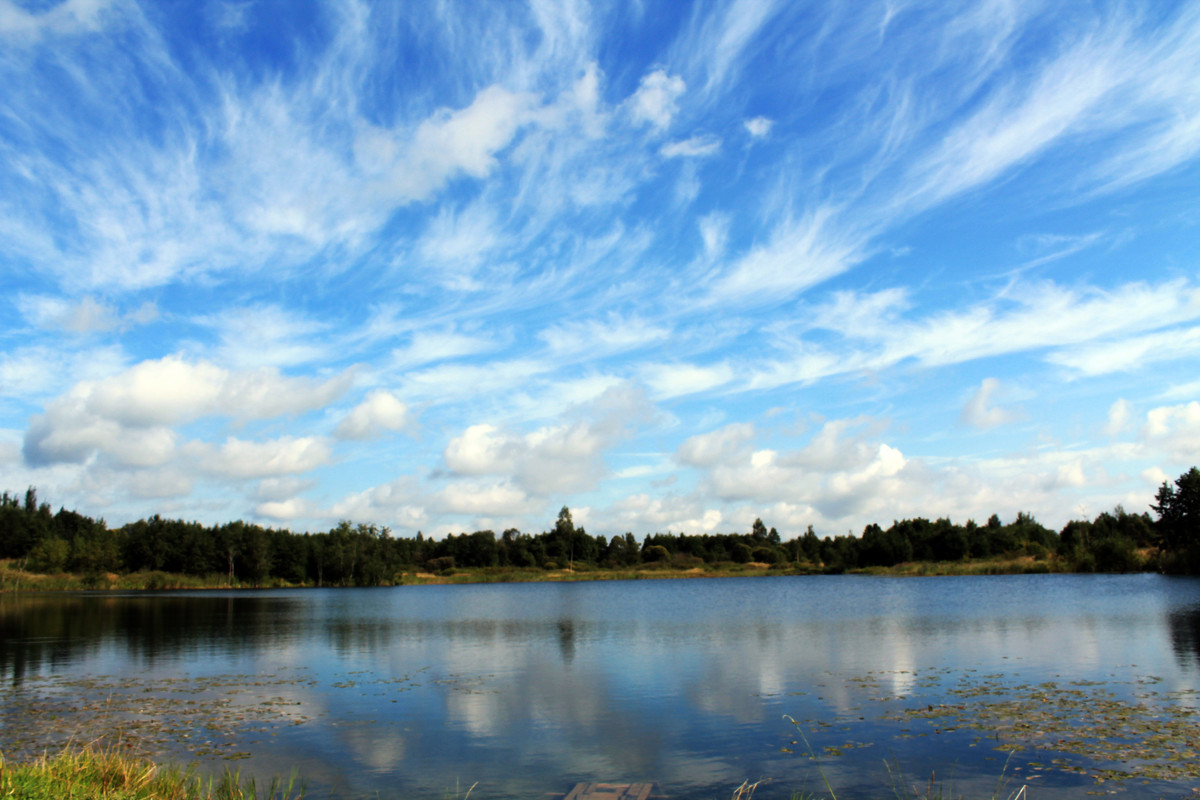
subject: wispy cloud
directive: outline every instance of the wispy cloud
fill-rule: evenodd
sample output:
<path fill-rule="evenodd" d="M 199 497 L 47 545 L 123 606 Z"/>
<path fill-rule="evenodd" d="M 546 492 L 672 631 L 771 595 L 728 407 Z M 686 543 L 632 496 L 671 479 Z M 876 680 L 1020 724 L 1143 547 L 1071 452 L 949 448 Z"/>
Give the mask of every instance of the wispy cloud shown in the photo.
<path fill-rule="evenodd" d="M 582 0 L 472 6 L 333 1 L 298 9 L 281 25 L 256 4 L 220 3 L 180 24 L 176 9 L 94 0 L 33 4 L 0 3 L 0 267 L 7 291 L 0 305 L 0 420 L 7 476 L 135 515 L 149 508 L 320 525 L 344 515 L 441 532 L 474 522 L 531 525 L 566 502 L 590 508 L 589 527 L 735 526 L 764 513 L 843 526 L 929 504 L 956 513 L 1020 502 L 1056 503 L 1141 496 L 1144 470 L 1177 468 L 1197 382 L 1181 377 L 1200 351 L 1200 304 L 1190 232 L 1197 218 L 1181 185 L 1200 157 L 1200 9 L 1021 3 L 788 4 L 761 0 L 650 6 L 641 14 Z M 788 413 L 814 428 L 803 436 L 782 431 Z M 1134 410 L 1156 404 L 1147 423 L 1134 441 Z M 1090 432 L 1069 445 L 1045 434 L 1066 429 Z"/>

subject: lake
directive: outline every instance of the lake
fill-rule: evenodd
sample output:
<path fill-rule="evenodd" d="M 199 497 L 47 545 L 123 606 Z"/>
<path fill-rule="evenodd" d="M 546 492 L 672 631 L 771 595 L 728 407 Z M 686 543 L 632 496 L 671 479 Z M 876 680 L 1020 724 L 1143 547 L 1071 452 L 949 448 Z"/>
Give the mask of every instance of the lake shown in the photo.
<path fill-rule="evenodd" d="M 10 758 L 65 741 L 105 741 L 205 770 L 238 769 L 261 777 L 301 770 L 312 797 L 453 798 L 545 797 L 582 781 L 649 782 L 670 798 L 727 798 L 742 781 L 760 781 L 755 798 L 787 798 L 795 791 L 827 793 L 826 780 L 840 799 L 895 796 L 892 786 L 935 785 L 968 798 L 1008 797 L 1023 786 L 1036 798 L 1085 798 L 1098 791 L 1133 798 L 1194 796 L 1200 770 L 1200 580 L 1152 575 L 1106 576 L 1033 575 L 923 578 L 828 576 L 139 594 L 38 594 L 0 597 L 0 749 Z"/>

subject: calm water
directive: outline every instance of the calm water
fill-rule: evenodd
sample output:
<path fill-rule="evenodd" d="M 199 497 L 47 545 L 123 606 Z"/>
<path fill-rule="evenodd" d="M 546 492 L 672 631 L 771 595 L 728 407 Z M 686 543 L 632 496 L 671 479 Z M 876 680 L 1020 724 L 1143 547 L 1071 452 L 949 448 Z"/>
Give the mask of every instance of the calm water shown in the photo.
<path fill-rule="evenodd" d="M 652 781 L 670 798 L 725 798 L 741 781 L 767 779 L 755 796 L 764 800 L 832 783 L 840 798 L 890 796 L 897 771 L 908 784 L 948 781 L 955 795 L 989 798 L 1002 780 L 1010 791 L 1028 783 L 1034 797 L 1085 797 L 1106 757 L 1064 742 L 1063 724 L 1079 739 L 1114 715 L 1146 715 L 1150 731 L 1176 721 L 1200 731 L 1200 581 L 1141 575 L 898 579 L 826 576 L 707 580 L 408 587 L 389 589 L 0 597 L 0 749 L 11 755 L 70 737 L 78 741 L 120 733 L 127 744 L 207 769 L 227 764 L 263 776 L 301 768 L 313 797 L 447 797 L 478 783 L 471 797 L 542 797 L 585 780 Z M 1105 782 L 1103 790 L 1137 798 L 1189 796 L 1195 779 L 1169 775 Z M 1076 720 L 1041 719 L 1044 708 Z M 1131 748 L 1143 736 L 1124 732 Z M 1025 743 L 1012 757 L 1003 747 Z"/>

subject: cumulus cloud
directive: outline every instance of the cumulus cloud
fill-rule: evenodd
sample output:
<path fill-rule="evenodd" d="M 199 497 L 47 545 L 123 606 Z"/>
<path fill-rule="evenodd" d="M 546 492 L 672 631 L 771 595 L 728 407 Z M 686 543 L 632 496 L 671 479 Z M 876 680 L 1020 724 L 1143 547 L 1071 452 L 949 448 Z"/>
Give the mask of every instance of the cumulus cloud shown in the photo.
<path fill-rule="evenodd" d="M 127 428 L 117 421 L 90 412 L 81 398 L 70 397 L 55 402 L 44 413 L 33 417 L 25 436 L 23 451 L 26 462 L 34 467 L 60 463 L 84 463 L 101 451 L 120 466 L 153 466 L 166 463 L 174 453 L 178 439 L 174 432 L 159 426 Z"/>
<path fill-rule="evenodd" d="M 436 493 L 434 499 L 440 510 L 446 513 L 493 516 L 497 515 L 520 516 L 537 512 L 543 501 L 532 498 L 522 489 L 506 481 L 492 483 L 473 481 L 453 481 Z"/>
<path fill-rule="evenodd" d="M 387 432 L 400 432 L 409 428 L 413 422 L 408 406 L 387 390 L 377 390 L 370 393 L 365 400 L 353 409 L 336 428 L 335 435 L 343 439 L 369 439 Z"/>
<path fill-rule="evenodd" d="M 448 181 L 460 175 L 477 178 L 485 178 L 497 165 L 497 153 L 509 145 L 520 128 L 536 119 L 536 98 L 530 94 L 512 92 L 499 86 L 489 86 L 478 93 L 470 105 L 461 109 L 440 109 L 418 125 L 410 141 L 405 142 L 400 132 L 376 127 L 364 127 L 357 138 L 355 152 L 359 166 L 368 174 L 374 174 L 383 180 L 383 191 L 403 203 L 423 200 L 439 189 Z"/>
<path fill-rule="evenodd" d="M 989 377 L 984 379 L 981 384 L 964 406 L 960 415 L 960 422 L 975 428 L 988 429 L 1011 423 L 1017 419 L 1018 415 L 1012 410 L 992 405 L 993 401 L 993 396 L 1000 387 L 1000 383 L 997 379 Z"/>
<path fill-rule="evenodd" d="M 610 472 L 602 459 L 607 451 L 630 434 L 634 425 L 646 416 L 646 402 L 640 392 L 627 383 L 611 387 L 577 413 L 581 418 L 569 422 L 542 427 L 527 433 L 505 430 L 493 424 L 484 423 L 472 425 L 448 443 L 443 454 L 446 465 L 454 474 L 465 476 L 506 476 L 525 492 L 544 497 L 552 494 L 591 488 Z"/>
<path fill-rule="evenodd" d="M 678 449 L 676 457 L 682 464 L 705 468 L 712 467 L 737 455 L 755 436 L 754 424 L 748 423 L 734 423 L 710 433 L 693 436 L 685 440 Z"/>
<path fill-rule="evenodd" d="M 635 122 L 648 124 L 661 131 L 669 126 L 678 109 L 677 102 L 687 86 L 681 77 L 668 75 L 664 69 L 657 69 L 643 76 L 637 91 L 628 100 L 629 113 Z"/>
<path fill-rule="evenodd" d="M 97 381 L 81 381 L 70 393 L 70 402 L 87 413 L 131 427 L 178 424 L 209 415 L 219 415 L 241 420 L 263 419 L 303 413 L 323 407 L 337 399 L 349 388 L 352 377 L 348 372 L 326 381 L 283 376 L 274 368 L 232 371 L 206 361 L 189 361 L 177 355 L 142 362 L 116 375 Z"/>
<path fill-rule="evenodd" d="M 707 506 L 698 497 L 673 495 L 654 496 L 644 493 L 639 493 L 618 501 L 603 514 L 603 520 L 611 530 L 645 533 L 670 531 L 695 534 L 720 532 L 725 518 L 720 510 Z"/>
<path fill-rule="evenodd" d="M 299 518 L 316 516 L 320 514 L 318 507 L 310 501 L 302 498 L 290 498 L 286 500 L 274 501 L 268 501 L 258 504 L 255 508 L 255 513 L 259 516 L 286 522 Z"/>
<path fill-rule="evenodd" d="M 676 455 L 681 464 L 702 469 L 701 490 L 707 495 L 734 502 L 751 500 L 759 503 L 802 502 L 816 509 L 827 519 L 838 519 L 875 508 L 898 493 L 907 460 L 896 447 L 867 438 L 870 427 L 867 420 L 834 420 L 824 424 L 805 446 L 792 450 L 751 447 L 754 430 L 742 425 L 734 425 L 687 440 Z"/>
<path fill-rule="evenodd" d="M 575 491 L 593 487 L 607 472 L 601 458 L 610 443 L 602 433 L 586 421 L 575 424 L 541 428 L 527 434 L 509 433 L 489 424 L 471 425 L 459 436 L 450 440 L 444 452 L 445 464 L 458 475 L 513 475 L 518 483 L 543 496 L 559 492 Z"/>
<path fill-rule="evenodd" d="M 232 372 L 205 361 L 193 362 L 174 356 L 142 363 L 100 380 L 78 382 L 68 393 L 48 403 L 40 414 L 34 415 L 25 434 L 22 454 L 26 464 L 37 469 L 57 464 L 85 466 L 89 470 L 123 472 L 124 479 L 111 478 L 132 495 L 160 497 L 191 492 L 195 470 L 211 478 L 233 481 L 304 473 L 328 462 L 333 452 L 328 441 L 320 437 L 289 437 L 254 442 L 230 436 L 221 446 L 185 438 L 176 427 L 218 415 L 244 421 L 269 419 L 318 409 L 335 400 L 349 386 L 349 374 L 326 381 L 285 377 L 272 369 Z M 151 467 L 158 471 L 153 481 L 145 477 Z"/>
<path fill-rule="evenodd" d="M 1147 443 L 1176 460 L 1194 462 L 1200 450 L 1200 402 L 1193 401 L 1184 404 L 1154 408 L 1148 412 L 1142 430 L 1142 437 Z"/>
<path fill-rule="evenodd" d="M 188 450 L 196 458 L 200 467 L 216 478 L 249 479 L 298 474 L 310 471 L 328 462 L 332 452 L 329 441 L 318 437 L 285 437 L 262 441 L 248 441 L 229 436 L 219 447 L 197 442 L 189 443 Z"/>

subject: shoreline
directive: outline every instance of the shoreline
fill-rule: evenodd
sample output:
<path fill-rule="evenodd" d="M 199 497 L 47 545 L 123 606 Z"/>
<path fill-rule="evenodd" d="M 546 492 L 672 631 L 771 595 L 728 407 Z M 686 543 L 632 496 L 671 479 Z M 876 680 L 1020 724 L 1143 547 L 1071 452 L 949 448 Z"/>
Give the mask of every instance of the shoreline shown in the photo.
<path fill-rule="evenodd" d="M 460 568 L 440 574 L 425 571 L 399 572 L 389 580 L 373 585 L 379 587 L 497 583 L 569 582 L 609 580 L 667 580 L 701 578 L 846 575 L 885 577 L 924 577 L 1032 574 L 1091 574 L 1071 570 L 1066 562 L 1054 557 L 1043 559 L 1023 556 L 1017 558 L 946 562 L 905 562 L 889 567 L 869 567 L 844 570 L 825 568 L 809 564 L 769 565 L 763 563 L 706 565 L 681 568 L 651 566 L 639 569 L 586 567 L 550 570 L 530 568 L 482 567 Z M 276 580 L 256 584 L 236 581 L 232 585 L 224 574 L 201 577 L 167 572 L 106 573 L 101 575 L 70 573 L 42 574 L 14 568 L 11 561 L 0 561 L 0 594 L 18 594 L 26 592 L 104 592 L 203 590 L 247 590 L 313 588 L 353 588 L 347 586 L 294 583 Z"/>

